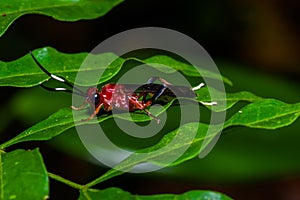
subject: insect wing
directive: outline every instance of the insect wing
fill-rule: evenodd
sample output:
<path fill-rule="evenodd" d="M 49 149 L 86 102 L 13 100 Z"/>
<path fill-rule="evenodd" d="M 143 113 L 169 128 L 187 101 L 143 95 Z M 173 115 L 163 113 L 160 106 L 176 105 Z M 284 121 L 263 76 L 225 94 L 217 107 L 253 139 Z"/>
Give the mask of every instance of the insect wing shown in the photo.
<path fill-rule="evenodd" d="M 195 94 L 189 87 L 185 86 L 177 86 L 171 85 L 165 86 L 161 84 L 151 83 L 147 84 L 140 85 L 130 84 L 124 84 L 125 92 L 129 94 L 134 94 L 139 95 L 148 100 L 148 99 L 152 99 L 152 97 L 158 94 L 160 95 L 157 98 L 155 103 L 167 103 L 171 101 L 173 99 L 177 97 L 187 97 L 191 98 L 195 97 Z"/>

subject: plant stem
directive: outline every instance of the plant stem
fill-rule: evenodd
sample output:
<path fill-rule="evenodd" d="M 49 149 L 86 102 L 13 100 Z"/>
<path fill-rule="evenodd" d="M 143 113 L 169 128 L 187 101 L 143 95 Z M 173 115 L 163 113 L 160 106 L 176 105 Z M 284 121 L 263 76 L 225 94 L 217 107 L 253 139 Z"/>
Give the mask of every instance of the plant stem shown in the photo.
<path fill-rule="evenodd" d="M 84 187 L 86 186 L 78 184 L 64 178 L 58 175 L 48 172 L 48 176 L 53 179 L 66 184 L 66 185 L 70 185 L 69 186 L 79 190 L 86 188 Z"/>

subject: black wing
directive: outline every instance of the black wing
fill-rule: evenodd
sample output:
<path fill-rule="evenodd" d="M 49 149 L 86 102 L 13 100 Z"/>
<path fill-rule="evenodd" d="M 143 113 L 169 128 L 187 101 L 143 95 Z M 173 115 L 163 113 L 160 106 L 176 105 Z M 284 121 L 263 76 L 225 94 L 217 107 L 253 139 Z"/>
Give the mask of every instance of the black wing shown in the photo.
<path fill-rule="evenodd" d="M 177 86 L 171 85 L 165 86 L 161 84 L 152 83 L 148 83 L 148 84 L 139 85 L 129 84 L 125 84 L 125 90 L 130 93 L 134 93 L 139 94 L 144 98 L 143 100 L 145 101 L 150 99 L 155 102 L 153 103 L 167 103 L 171 101 L 173 99 L 179 97 L 186 97 L 191 98 L 195 97 L 195 95 L 194 91 L 190 88 L 186 86 Z"/>

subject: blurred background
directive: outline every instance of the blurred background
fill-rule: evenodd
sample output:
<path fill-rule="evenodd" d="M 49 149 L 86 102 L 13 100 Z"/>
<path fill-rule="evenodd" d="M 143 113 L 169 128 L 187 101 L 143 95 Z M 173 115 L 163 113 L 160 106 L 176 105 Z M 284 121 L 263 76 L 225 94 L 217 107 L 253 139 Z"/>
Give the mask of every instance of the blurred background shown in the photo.
<path fill-rule="evenodd" d="M 299 78 L 300 74 L 300 2 L 293 0 L 257 1 L 217 0 L 213 1 L 191 0 L 186 2 L 167 0 L 163 1 L 129 0 L 120 4 L 103 17 L 93 20 L 83 20 L 76 22 L 61 22 L 45 16 L 27 15 L 17 19 L 0 39 L 0 60 L 8 62 L 18 58 L 37 48 L 49 46 L 66 53 L 88 52 L 105 39 L 120 32 L 133 28 L 151 26 L 170 28 L 181 32 L 193 38 L 203 46 L 215 61 L 222 74 L 231 79 L 234 85 L 227 88 L 228 92 L 247 90 L 263 97 L 276 98 L 288 103 L 300 102 Z M 146 174 L 126 174 L 100 184 L 99 188 L 115 186 L 136 194 L 179 193 L 194 189 L 209 189 L 222 192 L 236 199 L 300 199 L 300 150 L 299 119 L 290 126 L 272 131 L 244 128 L 233 128 L 225 130 L 212 152 L 203 159 L 196 158 L 177 167 L 167 168 L 159 172 Z M 52 93 L 39 87 L 29 88 L 21 88 L 1 87 L 0 134 L 0 142 L 8 140 L 61 108 L 71 105 L 71 98 L 70 94 Z M 104 173 L 107 169 L 97 165 L 82 146 L 73 129 L 49 141 L 19 144 L 10 148 L 32 148 L 39 146 L 49 171 L 79 183 L 85 183 Z M 51 199 L 76 198 L 78 194 L 76 190 L 55 181 L 51 180 Z"/>

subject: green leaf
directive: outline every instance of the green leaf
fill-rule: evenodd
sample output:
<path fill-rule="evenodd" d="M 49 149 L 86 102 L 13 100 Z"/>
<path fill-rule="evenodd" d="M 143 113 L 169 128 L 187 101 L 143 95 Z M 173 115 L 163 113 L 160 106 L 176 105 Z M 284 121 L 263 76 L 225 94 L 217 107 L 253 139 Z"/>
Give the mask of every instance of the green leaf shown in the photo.
<path fill-rule="evenodd" d="M 249 127 L 253 128 L 274 129 L 280 128 L 289 125 L 295 121 L 299 117 L 300 111 L 300 103 L 290 104 L 284 103 L 278 100 L 272 99 L 265 99 L 260 101 L 255 102 L 248 105 L 243 108 L 229 119 L 225 124 L 225 127 L 240 125 Z"/>
<path fill-rule="evenodd" d="M 10 140 L 0 145 L 0 149 L 3 149 L 17 143 L 29 141 L 44 140 L 48 140 L 75 126 L 75 121 L 77 125 L 86 124 L 93 124 L 98 123 L 113 117 L 130 121 L 138 122 L 142 122 L 151 120 L 151 118 L 144 113 L 125 113 L 110 115 L 102 115 L 98 117 L 98 120 L 82 121 L 82 119 L 86 119 L 90 116 L 87 110 L 83 110 L 77 111 L 76 116 L 73 117 L 72 110 L 71 108 L 63 108 L 46 119 L 26 130 Z M 157 115 L 162 112 L 170 106 L 172 102 L 168 103 L 163 109 L 159 108 L 155 108 L 151 109 L 152 114 Z"/>
<path fill-rule="evenodd" d="M 37 148 L 31 151 L 17 150 L 7 153 L 0 151 L 0 199 L 47 199 L 49 192 L 49 182 L 46 170 L 43 161 L 42 157 Z"/>
<path fill-rule="evenodd" d="M 0 145 L 0 149 L 3 149 L 17 143 L 29 141 L 42 140 L 48 140 L 75 126 L 73 117 L 72 110 L 71 108 L 64 108 L 53 114 L 48 118 L 45 120 L 41 122 L 36 124 L 30 128 L 26 130 L 10 140 Z M 88 117 L 88 116 L 85 109 L 85 111 L 77 111 L 82 114 L 83 118 L 81 119 L 84 119 Z M 103 120 L 106 119 L 104 116 Z M 77 120 L 80 121 L 80 119 Z"/>
<path fill-rule="evenodd" d="M 161 199 L 166 200 L 175 200 L 173 199 L 180 200 L 192 199 L 199 200 L 230 200 L 231 198 L 223 194 L 217 192 L 196 190 L 187 192 L 182 194 L 170 194 L 148 195 L 133 195 L 128 192 L 122 190 L 118 188 L 108 188 L 104 190 L 95 190 L 93 189 L 81 190 L 79 200 L 87 200 L 102 199 L 113 200 L 117 199 L 128 200 L 151 200 L 155 199 L 157 200 Z"/>
<path fill-rule="evenodd" d="M 37 85 L 48 80 L 49 78 L 35 63 L 29 53 L 23 57 L 17 60 L 8 63 L 0 62 L 0 86 L 28 87 L 36 86 Z M 38 60 L 48 71 L 56 75 L 62 76 L 70 82 L 74 82 L 79 68 L 84 60 L 88 54 L 87 53 L 69 54 L 60 53 L 54 49 L 49 47 L 47 47 L 34 51 L 33 53 Z M 88 71 L 87 75 L 95 73 L 95 71 L 100 70 L 106 70 L 99 81 L 100 83 L 105 81 L 109 79 L 113 76 L 119 71 L 120 67 L 119 65 L 112 65 L 108 67 L 110 60 L 114 60 L 118 57 L 111 53 L 105 53 L 97 56 L 93 55 L 90 55 L 90 62 L 97 62 L 97 67 L 93 65 L 95 67 L 86 68 L 83 70 Z M 93 85 L 97 83 L 90 83 L 88 78 L 84 80 L 88 83 L 80 83 L 84 85 L 87 84 Z"/>
<path fill-rule="evenodd" d="M 67 54 L 61 53 L 50 47 L 47 47 L 33 51 L 33 53 L 39 62 L 51 73 L 63 77 L 67 80 L 74 83 L 79 69 L 80 68 L 80 72 L 84 72 L 82 80 L 76 82 L 77 85 L 88 86 L 97 85 L 109 80 L 117 74 L 125 64 L 127 61 L 134 60 L 145 64 L 149 64 L 154 68 L 163 72 L 173 73 L 175 71 L 166 70 L 160 66 L 167 60 L 170 67 L 180 71 L 188 76 L 201 76 L 200 74 L 191 72 L 191 66 L 177 61 L 169 57 L 165 56 L 161 59 L 156 60 L 157 64 L 154 64 L 148 60 L 142 60 L 131 57 L 126 59 L 118 57 L 112 53 L 106 53 L 95 55 L 85 53 L 71 54 Z M 5 63 L 6 62 L 0 62 L 0 86 L 29 87 L 35 86 L 50 79 L 34 62 L 30 55 L 28 54 L 17 60 Z M 209 78 L 214 78 L 218 79 L 218 75 L 214 74 L 215 73 L 204 71 L 203 75 Z M 100 79 L 96 76 L 101 72 L 102 74 Z M 151 58 L 154 59 L 161 56 L 159 55 Z M 88 55 L 89 57 L 86 62 L 85 60 Z M 227 81 L 229 79 L 222 77 Z M 83 65 L 85 67 L 79 68 Z M 232 82 L 228 81 L 226 82 L 230 83 Z"/>
<path fill-rule="evenodd" d="M 242 101 L 253 102 L 258 101 L 264 99 L 262 98 L 257 96 L 252 93 L 251 93 L 247 91 L 240 91 L 242 92 L 232 93 L 227 93 L 226 96 L 227 109 L 228 109 L 235 105 L 237 102 Z M 221 100 L 217 100 L 217 102 L 219 101 L 223 101 Z"/>
<path fill-rule="evenodd" d="M 35 1 L 20 0 L 16 1 L 1 1 L 0 4 L 1 11 L 0 16 L 0 38 L 8 28 L 13 22 L 15 20 L 23 15 L 28 14 L 40 14 L 50 16 L 57 20 L 70 21 L 75 21 L 83 19 L 92 19 L 97 18 L 104 15 L 114 7 L 123 1 L 121 0 L 100 0 L 96 1 L 90 0 L 83 0 L 79 1 L 67 0 L 62 1 L 60 0 L 51 0 Z"/>
<path fill-rule="evenodd" d="M 14 144 L 27 141 L 42 140 L 48 140 L 55 136 L 72 127 L 74 127 L 74 121 L 71 109 L 69 108 L 64 108 L 51 115 L 50 117 L 45 120 L 41 122 L 36 124 L 30 128 L 26 130 L 10 140 L 0 145 L 0 149 L 3 149 Z"/>

